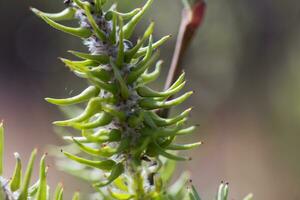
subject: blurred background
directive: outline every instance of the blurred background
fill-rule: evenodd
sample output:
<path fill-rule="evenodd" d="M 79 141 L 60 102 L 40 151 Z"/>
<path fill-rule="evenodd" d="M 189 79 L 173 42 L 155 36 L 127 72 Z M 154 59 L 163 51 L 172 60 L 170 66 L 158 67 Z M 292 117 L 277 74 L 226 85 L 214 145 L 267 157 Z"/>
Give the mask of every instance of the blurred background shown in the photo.
<path fill-rule="evenodd" d="M 195 94 L 185 106 L 194 105 L 191 123 L 201 124 L 193 139 L 204 141 L 202 148 L 189 152 L 194 161 L 178 165 L 183 169 L 191 171 L 193 181 L 204 199 L 213 199 L 217 187 L 222 180 L 230 182 L 232 200 L 237 200 L 253 191 L 256 200 L 300 200 L 300 72 L 300 28 L 299 24 L 300 14 L 300 4 L 292 0 L 228 0 L 224 1 L 207 0 L 208 7 L 204 23 L 187 53 L 184 64 L 188 82 L 188 88 L 194 90 Z M 85 50 L 79 40 L 52 29 L 29 11 L 29 6 L 52 12 L 59 11 L 64 7 L 61 0 L 12 0 L 8 1 L 0 0 L 0 67 L 0 118 L 5 120 L 6 132 L 6 175 L 11 174 L 14 162 L 13 155 L 14 150 L 20 152 L 23 159 L 27 159 L 32 148 L 38 147 L 43 154 L 48 144 L 63 144 L 55 134 L 51 122 L 63 118 L 58 109 L 44 101 L 43 97 L 64 97 L 76 93 L 85 87 L 85 81 L 76 78 L 56 57 L 70 57 L 65 51 L 70 50 Z M 172 56 L 181 15 L 181 0 L 157 0 L 142 24 L 138 27 L 137 36 L 151 19 L 156 21 L 155 39 L 170 33 L 174 36 L 162 49 L 162 57 L 165 61 L 165 68 L 160 80 L 163 83 Z M 90 188 L 76 179 L 56 170 L 54 164 L 50 162 L 50 181 L 52 185 L 63 180 L 67 193 L 79 189 L 83 191 Z M 124 11 L 143 4 L 144 0 L 121 0 L 119 8 Z M 163 88 L 158 83 L 155 88 Z M 182 107 L 173 112 L 179 112 Z"/>

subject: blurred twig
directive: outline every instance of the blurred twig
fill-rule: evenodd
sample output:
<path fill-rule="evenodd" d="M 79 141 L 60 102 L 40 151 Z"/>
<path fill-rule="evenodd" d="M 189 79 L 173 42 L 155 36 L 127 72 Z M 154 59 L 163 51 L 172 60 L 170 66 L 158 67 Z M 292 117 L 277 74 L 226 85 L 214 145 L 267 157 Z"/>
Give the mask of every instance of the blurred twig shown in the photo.
<path fill-rule="evenodd" d="M 165 89 L 169 88 L 179 76 L 183 69 L 182 64 L 183 59 L 186 51 L 195 35 L 196 32 L 201 25 L 203 20 L 206 8 L 206 4 L 204 0 L 182 0 L 184 7 L 182 11 L 182 17 L 178 35 L 176 45 L 171 64 L 165 85 Z M 169 113 L 169 109 L 165 109 L 161 111 L 160 116 L 167 117 Z"/>

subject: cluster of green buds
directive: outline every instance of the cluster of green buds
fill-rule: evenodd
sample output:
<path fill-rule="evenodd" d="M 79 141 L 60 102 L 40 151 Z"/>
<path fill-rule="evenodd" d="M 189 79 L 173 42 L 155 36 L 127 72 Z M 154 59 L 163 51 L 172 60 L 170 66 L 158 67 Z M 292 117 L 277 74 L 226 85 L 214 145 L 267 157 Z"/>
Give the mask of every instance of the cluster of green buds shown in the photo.
<path fill-rule="evenodd" d="M 47 184 L 47 174 L 48 168 L 45 162 L 46 154 L 43 155 L 40 161 L 40 173 L 38 181 L 32 185 L 30 185 L 31 178 L 37 153 L 36 148 L 31 154 L 24 176 L 22 174 L 22 164 L 21 159 L 18 153 L 14 154 L 16 160 L 16 164 L 13 176 L 9 179 L 2 177 L 3 171 L 3 163 L 4 141 L 4 132 L 3 123 L 0 123 L 0 188 L 1 186 L 0 193 L 0 199 L 3 200 L 50 200 L 49 188 Z M 62 184 L 59 184 L 52 198 L 54 200 L 63 200 L 63 189 Z M 79 200 L 79 194 L 75 192 L 73 200 Z"/>
<path fill-rule="evenodd" d="M 171 98 L 182 90 L 186 82 L 184 72 L 171 87 L 161 93 L 146 86 L 157 79 L 160 73 L 163 62 L 159 58 L 159 53 L 156 49 L 171 37 L 167 35 L 154 43 L 153 39 L 154 23 L 150 23 L 143 35 L 136 41 L 130 41 L 136 26 L 153 2 L 153 0 L 148 0 L 144 6 L 127 13 L 117 12 L 115 3 L 108 9 L 104 11 L 106 0 L 65 0 L 66 9 L 59 13 L 53 14 L 42 12 L 36 9 L 31 10 L 54 28 L 82 39 L 89 51 L 88 53 L 68 51 L 80 60 L 61 59 L 78 77 L 86 79 L 90 86 L 75 97 L 64 99 L 45 98 L 48 102 L 61 106 L 69 106 L 79 104 L 85 106 L 80 115 L 68 120 L 53 122 L 56 126 L 71 127 L 79 131 L 79 135 L 65 136 L 64 139 L 76 144 L 79 150 L 76 154 L 62 150 L 66 157 L 85 166 L 77 173 L 90 174 L 89 179 L 97 190 L 112 195 L 117 199 L 162 199 L 166 192 L 159 172 L 164 164 L 163 159 L 182 161 L 191 159 L 177 155 L 177 150 L 187 150 L 200 146 L 200 142 L 189 144 L 174 144 L 175 137 L 193 133 L 195 126 L 185 127 L 190 108 L 176 116 L 169 118 L 163 118 L 157 113 L 161 109 L 168 109 L 182 103 L 191 96 L 193 92 L 188 92 L 176 98 Z M 79 20 L 79 27 L 71 27 L 63 25 L 58 21 L 71 20 Z M 102 178 L 95 180 L 95 170 L 104 172 Z"/>

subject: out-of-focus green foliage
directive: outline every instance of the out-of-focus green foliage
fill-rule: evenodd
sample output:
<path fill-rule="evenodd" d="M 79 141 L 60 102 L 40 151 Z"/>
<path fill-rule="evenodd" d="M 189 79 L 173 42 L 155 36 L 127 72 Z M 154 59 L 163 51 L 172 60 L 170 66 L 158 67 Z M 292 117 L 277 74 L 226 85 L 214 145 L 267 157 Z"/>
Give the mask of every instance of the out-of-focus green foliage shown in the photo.
<path fill-rule="evenodd" d="M 33 199 L 38 200 L 50 200 L 50 190 L 47 184 L 47 174 L 48 168 L 45 162 L 46 154 L 43 155 L 40 161 L 40 167 L 39 171 L 40 171 L 39 179 L 34 184 L 30 184 L 37 152 L 37 149 L 34 149 L 31 155 L 24 175 L 22 175 L 22 164 L 21 159 L 18 153 L 15 153 L 16 164 L 13 176 L 9 179 L 2 177 L 3 170 L 0 174 L 0 200 L 31 200 Z M 4 124 L 0 123 L 0 150 L 2 153 L 0 156 L 0 167 L 2 170 L 5 166 L 3 164 L 4 139 L 4 130 L 3 125 Z M 59 184 L 55 193 L 52 198 L 54 200 L 63 200 L 63 189 L 61 184 Z M 74 196 L 73 200 L 78 200 L 78 195 L 77 192 Z"/>

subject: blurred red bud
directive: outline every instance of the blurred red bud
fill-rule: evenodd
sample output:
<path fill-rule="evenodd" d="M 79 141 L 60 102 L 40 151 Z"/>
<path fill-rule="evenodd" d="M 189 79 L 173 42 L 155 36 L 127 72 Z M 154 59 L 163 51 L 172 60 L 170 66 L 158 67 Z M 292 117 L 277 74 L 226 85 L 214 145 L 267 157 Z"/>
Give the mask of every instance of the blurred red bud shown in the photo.
<path fill-rule="evenodd" d="M 190 12 L 192 12 L 190 21 L 189 26 L 192 26 L 189 28 L 196 29 L 202 24 L 206 8 L 206 3 L 202 0 L 197 0 L 192 6 Z"/>

